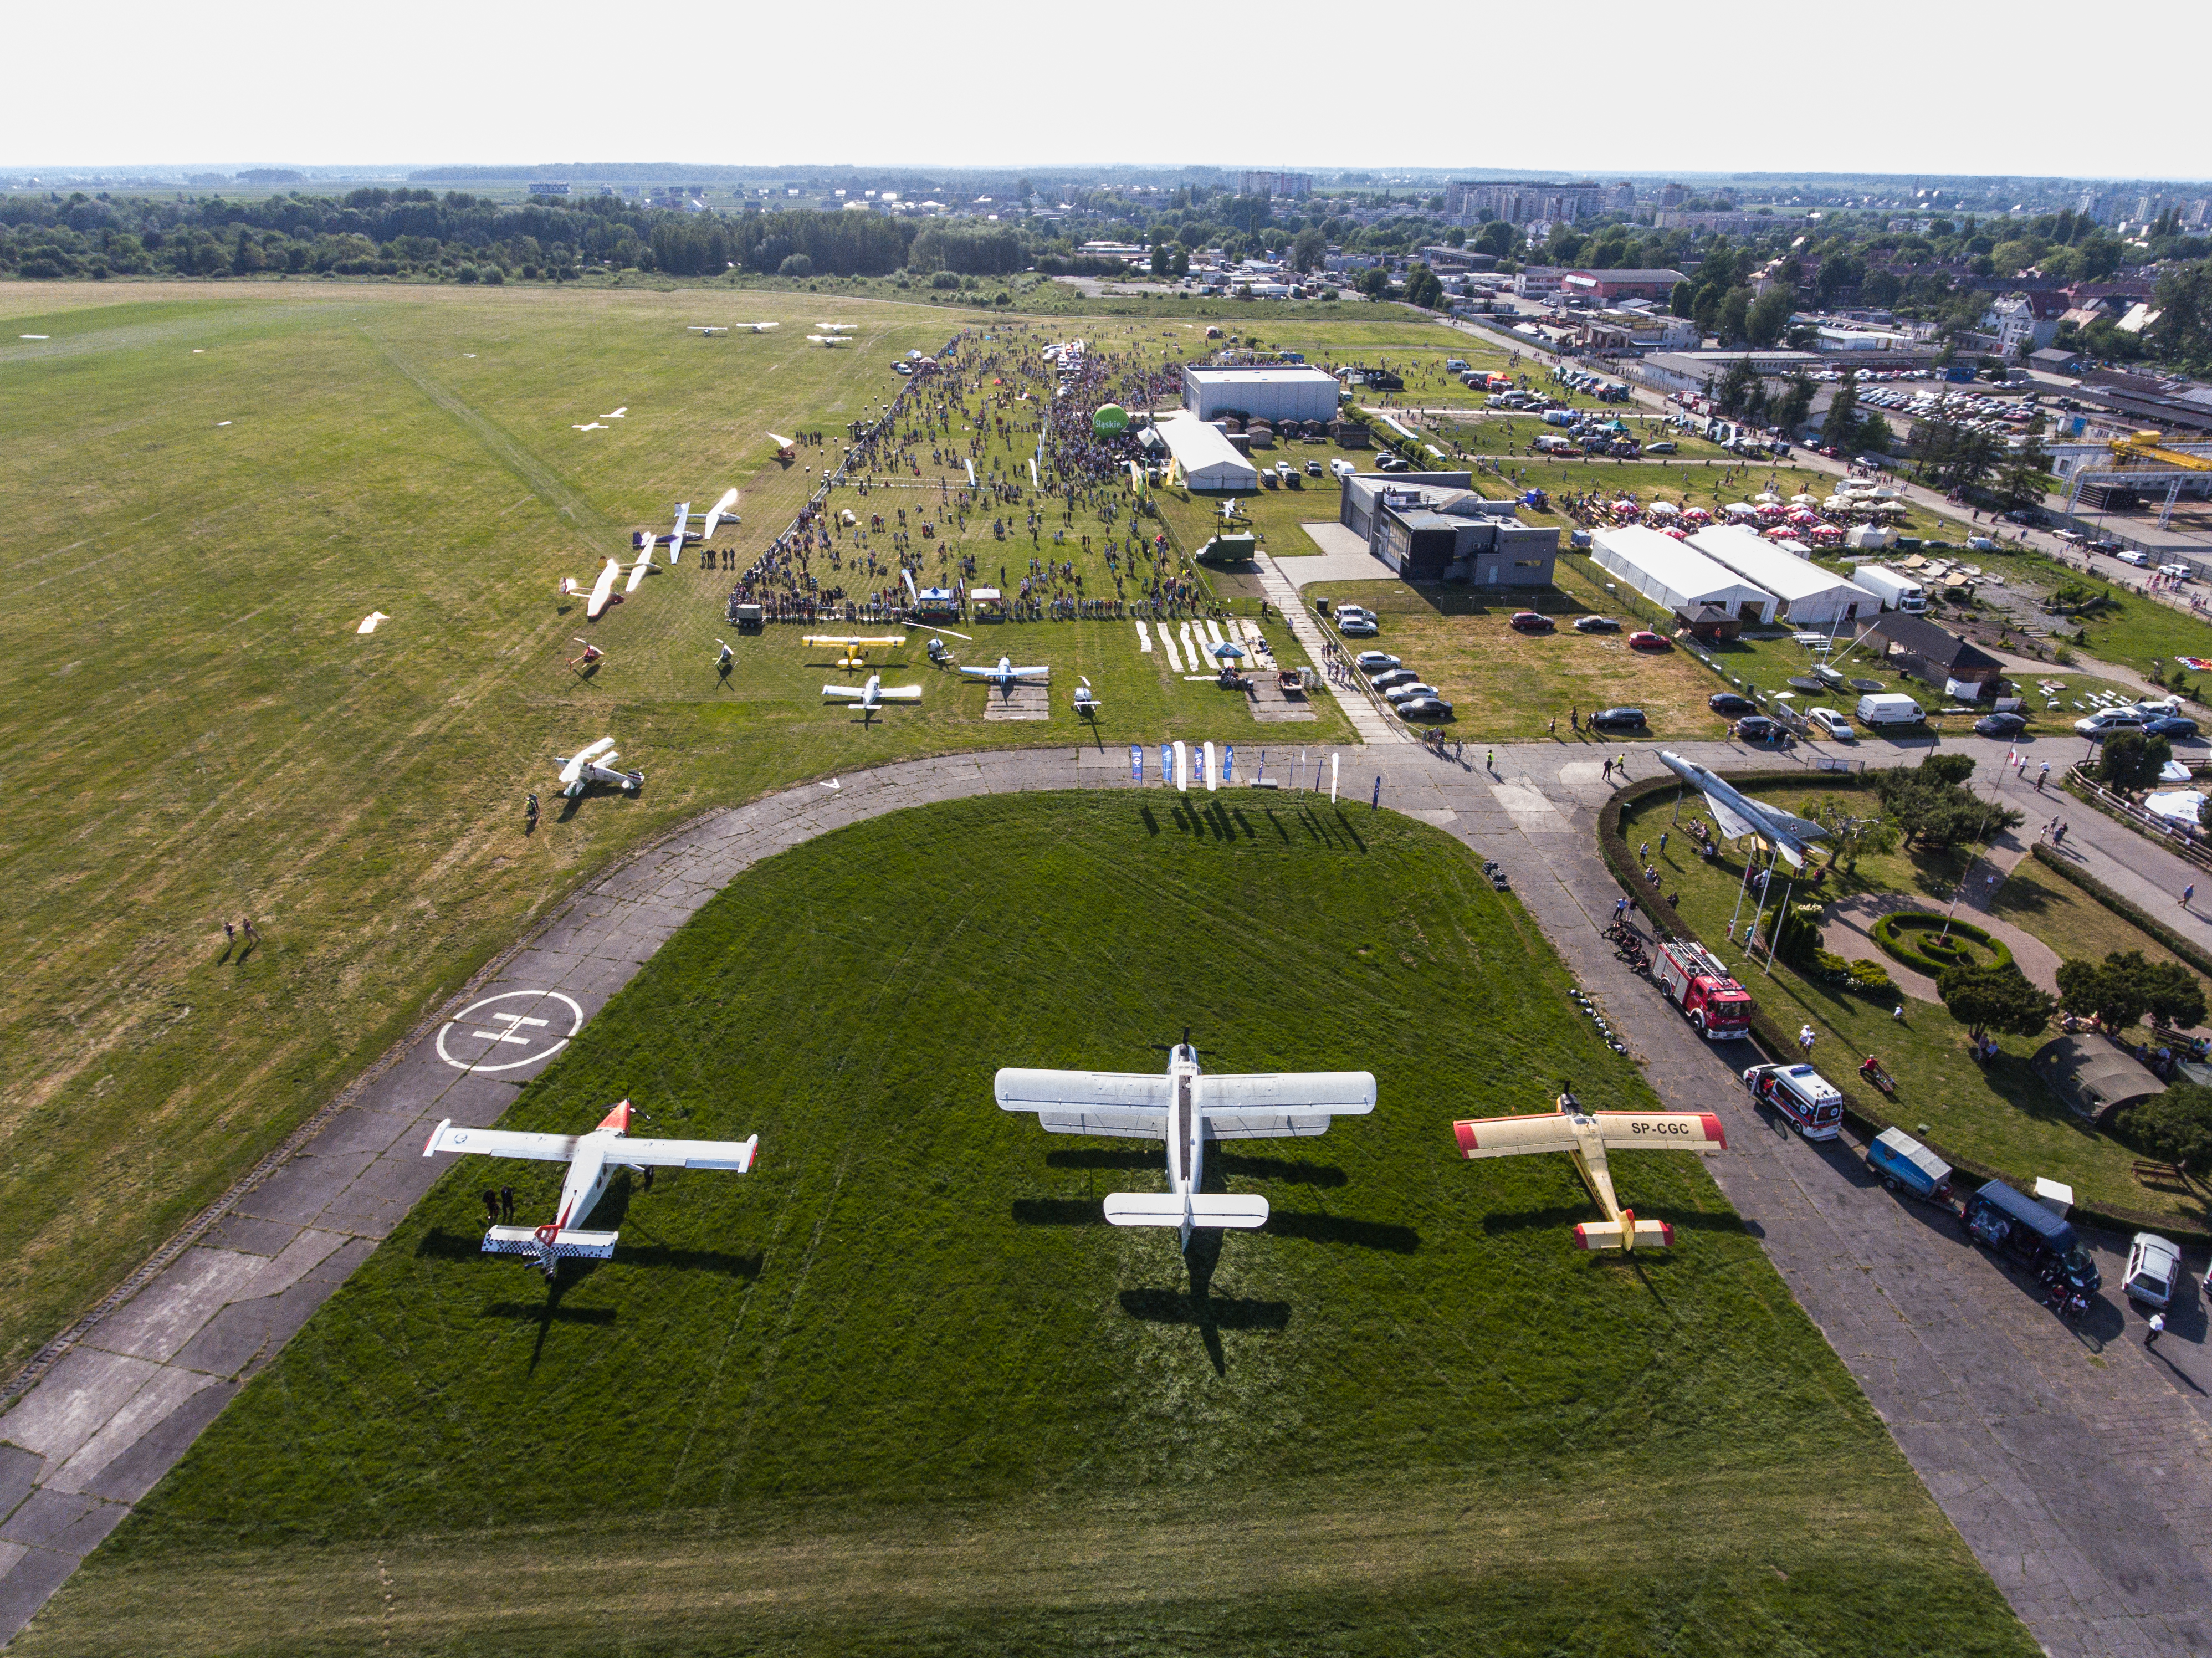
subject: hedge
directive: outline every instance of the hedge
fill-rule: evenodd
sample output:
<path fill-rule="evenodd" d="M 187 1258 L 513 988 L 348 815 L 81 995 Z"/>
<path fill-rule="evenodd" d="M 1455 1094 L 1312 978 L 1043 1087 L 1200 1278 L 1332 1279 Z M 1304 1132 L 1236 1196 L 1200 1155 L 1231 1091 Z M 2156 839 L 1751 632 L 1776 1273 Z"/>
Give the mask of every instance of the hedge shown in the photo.
<path fill-rule="evenodd" d="M 1620 827 L 1626 805 L 1663 790 L 1685 786 L 1674 774 L 1641 780 L 1615 793 L 1601 809 L 1598 826 L 1600 853 L 1620 885 L 1642 906 L 1650 893 Z M 2212 1229 L 2179 1226 L 2172 1218 L 2077 1201 L 2072 1216 L 2084 1224 L 2124 1234 L 2148 1229 L 2184 1245 L 2212 1245 Z M 1845 1121 L 1869 1139 L 1893 1125 L 1853 1068 L 1844 1076 L 1827 1078 L 1843 1096 Z M 1768 1060 L 1796 1058 L 1795 1034 L 1779 1026 L 1759 1001 L 1754 1000 L 1750 1023 L 1751 1041 Z M 2023 1192 L 2032 1190 L 2032 1177 L 2021 1177 L 1957 1157 L 1932 1144 L 1929 1148 L 1952 1164 L 1958 1174 L 1978 1182 L 1997 1179 Z M 1785 782 L 1795 784 L 1821 774 L 1799 770 L 1736 774 L 1725 780 L 1741 788 Z M 1677 937 L 1705 943 L 1686 922 L 1670 913 L 1668 920 Z M 1859 777 L 1839 775 L 1824 780 L 1840 789 L 1863 787 Z M 2192 949 L 2192 965 L 2203 956 Z M 2075 877 L 2087 887 L 2088 878 Z"/>
<path fill-rule="evenodd" d="M 2212 981 L 2212 955 L 2098 879 L 2060 856 L 2048 843 L 2039 841 L 2032 849 L 2034 859 L 2078 887 L 2104 906 L 2142 930 L 2208 979 Z"/>
<path fill-rule="evenodd" d="M 1951 968 L 1984 966 L 2002 968 L 2014 963 L 2012 950 L 1978 926 L 1925 912 L 1907 911 L 1884 915 L 1870 928 L 1870 935 L 1891 957 L 1930 977 L 1938 979 Z M 1986 963 L 1973 960 L 1966 951 L 1954 950 L 1934 939 L 1917 946 L 1899 934 L 1942 931 L 1947 925 L 1950 932 L 1969 938 L 1990 952 L 1994 959 Z"/>

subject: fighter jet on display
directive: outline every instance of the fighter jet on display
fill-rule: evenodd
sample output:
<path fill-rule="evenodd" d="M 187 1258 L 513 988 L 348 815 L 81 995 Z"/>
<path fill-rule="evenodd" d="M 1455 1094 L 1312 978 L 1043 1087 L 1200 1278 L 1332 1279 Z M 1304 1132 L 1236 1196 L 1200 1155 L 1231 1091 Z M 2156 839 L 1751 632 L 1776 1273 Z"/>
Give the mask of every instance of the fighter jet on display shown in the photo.
<path fill-rule="evenodd" d="M 608 785 L 635 793 L 640 790 L 645 779 L 643 772 L 616 770 L 611 763 L 620 756 L 613 750 L 614 738 L 605 736 L 570 757 L 555 756 L 560 767 L 559 780 L 564 796 L 580 797 L 592 782 Z"/>
<path fill-rule="evenodd" d="M 1674 1231 L 1666 1222 L 1640 1220 L 1617 1201 L 1606 1157 L 1610 1150 L 1674 1150 L 1710 1154 L 1726 1150 L 1725 1133 L 1717 1116 L 1708 1112 L 1583 1112 L 1571 1093 L 1562 1093 L 1553 1113 L 1455 1122 L 1454 1131 L 1462 1157 L 1472 1159 L 1535 1153 L 1566 1152 L 1607 1218 L 1602 1222 L 1578 1224 L 1574 1230 L 1577 1247 L 1583 1249 L 1671 1245 Z"/>
<path fill-rule="evenodd" d="M 1014 666 L 1008 657 L 1002 656 L 995 667 L 963 666 L 959 670 L 963 675 L 979 678 L 1006 689 L 1018 683 L 1049 677 L 1050 669 L 1048 665 Z"/>
<path fill-rule="evenodd" d="M 1731 838 L 1754 834 L 1771 845 L 1793 868 L 1802 868 L 1808 851 L 1806 842 L 1824 839 L 1829 831 L 1820 823 L 1747 797 L 1709 769 L 1666 750 L 1659 750 L 1657 758 L 1686 782 L 1700 790 L 1723 835 Z"/>
<path fill-rule="evenodd" d="M 635 1109 L 626 1099 L 614 1107 L 592 1131 L 580 1136 L 454 1127 L 451 1119 L 443 1120 L 425 1143 L 424 1157 L 441 1152 L 472 1153 L 568 1163 L 555 1220 L 538 1227 L 494 1225 L 483 1236 L 483 1253 L 531 1256 L 550 1281 L 562 1258 L 611 1260 L 619 1233 L 580 1230 L 618 1168 L 640 1172 L 649 1189 L 653 1169 L 669 1167 L 749 1173 L 757 1154 L 758 1134 L 737 1142 L 629 1138 Z"/>
<path fill-rule="evenodd" d="M 1187 1250 L 1194 1228 L 1257 1228 L 1267 1224 L 1270 1206 L 1262 1196 L 1206 1193 L 1201 1190 L 1205 1145 L 1212 1140 L 1316 1136 L 1326 1133 L 1334 1114 L 1368 1114 L 1376 1105 L 1376 1078 L 1364 1072 L 1205 1076 L 1186 1030 L 1183 1042 L 1170 1048 L 1165 1075 L 1005 1068 L 996 1072 L 994 1096 L 1004 1111 L 1034 1113 L 1047 1133 L 1161 1139 L 1166 1143 L 1167 1193 L 1109 1193 L 1103 1200 L 1104 1218 L 1114 1226 L 1176 1227 Z"/>
<path fill-rule="evenodd" d="M 890 701 L 917 702 L 921 699 L 921 688 L 919 684 L 900 687 L 883 687 L 879 675 L 872 675 L 864 685 L 859 688 L 826 684 L 822 688 L 824 698 L 854 704 L 863 709 L 865 724 L 871 723 L 872 714 Z"/>

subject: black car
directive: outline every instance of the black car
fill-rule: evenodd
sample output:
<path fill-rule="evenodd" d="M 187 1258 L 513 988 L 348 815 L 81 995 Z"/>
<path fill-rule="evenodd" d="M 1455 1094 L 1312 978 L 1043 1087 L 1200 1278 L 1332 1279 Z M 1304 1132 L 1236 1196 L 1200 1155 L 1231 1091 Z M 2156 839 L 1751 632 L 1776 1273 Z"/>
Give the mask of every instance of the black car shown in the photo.
<path fill-rule="evenodd" d="M 2025 730 L 2027 721 L 2024 717 L 2016 713 L 1991 713 L 1978 719 L 1972 728 L 1975 734 L 1986 737 L 2011 737 Z"/>
<path fill-rule="evenodd" d="M 2199 733 L 2198 722 L 2184 717 L 2169 715 L 2155 718 L 2147 722 L 2143 728 L 2145 734 L 2175 738 L 2196 738 Z"/>
<path fill-rule="evenodd" d="M 1387 690 L 1417 682 L 1420 677 L 1415 671 L 1400 667 L 1376 675 L 1370 683 L 1378 690 Z"/>
<path fill-rule="evenodd" d="M 1783 726 L 1767 716 L 1754 714 L 1744 717 L 1737 722 L 1735 734 L 1740 740 L 1750 743 L 1780 743 L 1787 739 L 1787 732 Z"/>
<path fill-rule="evenodd" d="M 1452 708 L 1449 703 L 1436 697 L 1422 697 L 1397 706 L 1396 712 L 1403 720 L 1447 720 L 1451 717 Z"/>
<path fill-rule="evenodd" d="M 1756 706 L 1749 698 L 1733 692 L 1719 692 L 1709 697 L 1709 707 L 1713 712 L 1731 719 L 1735 719 L 1754 713 Z"/>
<path fill-rule="evenodd" d="M 1643 727 L 1646 723 L 1644 713 L 1639 708 L 1620 707 L 1599 710 L 1589 716 L 1588 724 L 1593 730 L 1636 729 Z"/>
<path fill-rule="evenodd" d="M 1587 633 L 1620 631 L 1622 623 L 1616 618 L 1597 615 L 1589 615 L 1578 618 L 1573 624 L 1576 629 Z"/>

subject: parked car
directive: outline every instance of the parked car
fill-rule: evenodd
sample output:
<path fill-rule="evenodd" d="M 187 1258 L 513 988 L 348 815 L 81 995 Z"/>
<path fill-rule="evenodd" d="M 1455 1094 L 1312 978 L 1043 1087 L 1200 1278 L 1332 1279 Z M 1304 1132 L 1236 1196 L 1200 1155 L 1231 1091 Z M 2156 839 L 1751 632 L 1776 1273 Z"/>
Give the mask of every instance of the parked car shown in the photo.
<path fill-rule="evenodd" d="M 2149 562 L 2148 556 L 2136 550 L 2130 549 L 2120 551 L 2114 555 L 2119 562 L 2136 568 L 2148 568 Z"/>
<path fill-rule="evenodd" d="M 2180 1252 L 2176 1245 L 2160 1236 L 2139 1231 L 2131 1240 L 2123 1280 L 2123 1290 L 2128 1297 L 2161 1311 L 2170 1305 L 2181 1271 Z"/>
<path fill-rule="evenodd" d="M 1310 459 L 1304 463 L 1304 471 L 1307 476 L 1319 477 L 1323 476 L 1323 467 L 1318 459 Z"/>
<path fill-rule="evenodd" d="M 2075 722 L 2074 728 L 2077 734 L 2100 739 L 2118 732 L 2141 731 L 2147 721 L 2142 714 L 2130 709 L 2105 708 Z"/>
<path fill-rule="evenodd" d="M 1371 620 L 1362 618 L 1340 624 L 1340 630 L 1345 636 L 1363 638 L 1376 636 L 1379 630 Z"/>
<path fill-rule="evenodd" d="M 1412 683 L 1418 680 L 1419 675 L 1413 670 L 1401 667 L 1377 673 L 1370 681 L 1376 689 L 1387 691 L 1399 686 Z"/>
<path fill-rule="evenodd" d="M 1844 1102 L 1840 1092 L 1808 1064 L 1765 1064 L 1752 1066 L 1742 1073 L 1743 1081 L 1757 1100 L 1774 1105 L 1807 1140 L 1836 1139 L 1839 1133 Z"/>
<path fill-rule="evenodd" d="M 1404 720 L 1448 720 L 1453 715 L 1450 703 L 1434 697 L 1415 699 L 1398 707 L 1396 711 Z"/>
<path fill-rule="evenodd" d="M 1594 730 L 1637 729 L 1646 726 L 1646 718 L 1642 709 L 1632 707 L 1618 707 L 1598 710 L 1589 716 L 1588 724 Z"/>
<path fill-rule="evenodd" d="M 1386 699 L 1396 708 L 1425 698 L 1433 698 L 1438 695 L 1437 687 L 1418 681 L 1398 685 L 1386 693 Z"/>
<path fill-rule="evenodd" d="M 1644 452 L 1648 454 L 1662 454 L 1670 455 L 1677 452 L 1678 446 L 1671 440 L 1663 440 L 1646 445 Z"/>
<path fill-rule="evenodd" d="M 1538 611 L 1522 610 L 1515 613 L 1510 618 L 1510 624 L 1515 629 L 1524 632 L 1549 631 L 1553 628 L 1553 621 Z"/>
<path fill-rule="evenodd" d="M 1630 635 L 1627 641 L 1631 647 L 1640 650 L 1662 651 L 1671 649 L 1671 642 L 1661 635 L 1648 630 L 1639 630 Z"/>
<path fill-rule="evenodd" d="M 1999 712 L 1985 715 L 1976 720 L 1972 729 L 1975 734 L 1986 737 L 2010 737 L 2022 732 L 2028 723 L 2025 717 L 2016 713 Z"/>
<path fill-rule="evenodd" d="M 1378 650 L 1361 652 L 1354 659 L 1354 665 L 1362 672 L 1373 675 L 1400 667 L 1401 664 L 1399 658 Z"/>
<path fill-rule="evenodd" d="M 1378 619 L 1374 613 L 1359 605 L 1348 604 L 1337 606 L 1336 615 L 1340 622 L 1364 622 L 1376 624 Z"/>
<path fill-rule="evenodd" d="M 1856 741 L 1856 732 L 1847 719 L 1838 710 L 1826 707 L 1817 707 L 1808 711 L 1806 717 L 1810 724 L 1826 736 L 1837 741 L 1848 743 Z"/>
<path fill-rule="evenodd" d="M 1748 743 L 1781 744 L 1788 740 L 1788 731 L 1778 721 L 1765 715 L 1750 714 L 1736 722 L 1735 734 L 1738 739 Z"/>
<path fill-rule="evenodd" d="M 1620 629 L 1621 624 L 1617 618 L 1598 615 L 1589 615 L 1578 618 L 1573 624 L 1577 630 L 1587 633 L 1615 632 Z"/>
<path fill-rule="evenodd" d="M 1717 692 L 1710 697 L 1708 706 L 1714 712 L 1729 719 L 1737 719 L 1755 712 L 1756 706 L 1751 699 L 1735 692 Z"/>
<path fill-rule="evenodd" d="M 2194 738 L 2199 734 L 2198 723 L 2194 720 L 2175 715 L 2161 715 L 2148 720 L 2142 728 L 2145 734 L 2165 737 L 2170 739 Z"/>

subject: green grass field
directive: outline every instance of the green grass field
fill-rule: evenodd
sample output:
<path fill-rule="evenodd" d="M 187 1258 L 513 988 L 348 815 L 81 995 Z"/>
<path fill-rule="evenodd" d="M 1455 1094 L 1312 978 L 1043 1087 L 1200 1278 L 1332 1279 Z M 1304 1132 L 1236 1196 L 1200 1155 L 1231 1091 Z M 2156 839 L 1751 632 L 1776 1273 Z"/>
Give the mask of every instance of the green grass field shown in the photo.
<path fill-rule="evenodd" d="M 1563 1076 L 1595 1107 L 1654 1104 L 1638 1073 L 1572 1011 L 1567 975 L 1516 900 L 1492 893 L 1468 848 L 1412 819 L 1284 801 L 1159 794 L 979 799 L 880 817 L 786 852 L 731 885 L 521 1095 L 512 1126 L 572 1130 L 627 1095 L 675 1133 L 763 1136 L 754 1175 L 679 1174 L 644 1194 L 618 1181 L 593 1223 L 623 1230 L 617 1258 L 546 1286 L 526 1266 L 477 1254 L 479 1168 L 455 1169 L 223 1416 L 20 1640 L 24 1653 L 1003 1652 L 1876 1654 L 2028 1654 L 2033 1647 L 1695 1158 L 1621 1157 L 1623 1197 L 1680 1229 L 1678 1248 L 1630 1261 L 1577 1253 L 1567 1229 L 1591 1209 L 1564 1158 L 1462 1163 L 1448 1127 L 1455 1115 L 1543 1108 Z M 1003 1063 L 1148 1070 L 1186 1023 L 1212 1068 L 1370 1067 L 1379 1108 L 1311 1141 L 1240 1144 L 1208 1161 L 1213 1181 L 1270 1199 L 1268 1227 L 1194 1243 L 1099 1224 L 1103 1193 L 1161 1186 L 1156 1145 L 1050 1136 L 993 1104 L 991 1072 Z M 504 1164 L 535 1212 L 558 1169 Z"/>
<path fill-rule="evenodd" d="M 893 354 L 940 349 L 957 326 L 1024 327 L 973 311 L 739 290 L 263 283 L 0 286 L 0 361 L 19 414 L 0 465 L 0 554 L 12 588 L 0 635 L 15 668 L 3 729 L 20 769 L 0 799 L 0 864 L 13 892 L 0 937 L 27 970 L 0 994 L 0 1372 L 87 1307 L 580 878 L 699 810 L 872 761 L 977 745 L 1086 741 L 1067 703 L 1079 672 L 1105 700 L 1100 739 L 1250 736 L 1243 707 L 1169 675 L 1127 623 L 1044 623 L 987 630 L 963 656 L 1011 654 L 1057 668 L 1048 723 L 984 723 L 981 689 L 933 681 L 922 703 L 865 727 L 819 696 L 841 674 L 787 626 L 743 641 L 728 682 L 713 666 L 731 576 L 686 556 L 590 629 L 556 580 L 589 578 L 641 525 L 666 531 L 671 504 L 741 487 L 743 525 L 719 538 L 744 568 L 808 497 L 830 449 L 777 465 L 764 433 L 839 429 L 896 392 Z M 552 757 L 605 734 L 649 778 L 641 799 L 556 799 Z M 836 352 L 805 343 L 815 320 L 854 322 L 860 343 Z M 686 325 L 780 319 L 776 333 L 697 337 Z M 228 949 L 220 923 L 251 914 L 264 936 L 249 952 Z M 589 678 L 562 665 L 587 632 L 607 658 Z M 542 832 L 522 835 L 523 793 L 549 800 Z M 1186 331 L 1145 324 L 1150 344 L 1168 350 Z M 1326 702 L 1313 740 L 1348 734 Z M 884 665 L 926 677 L 918 647 Z M 1130 345 L 1138 324 L 1085 326 Z M 365 638 L 355 628 L 373 610 L 392 617 Z"/>

